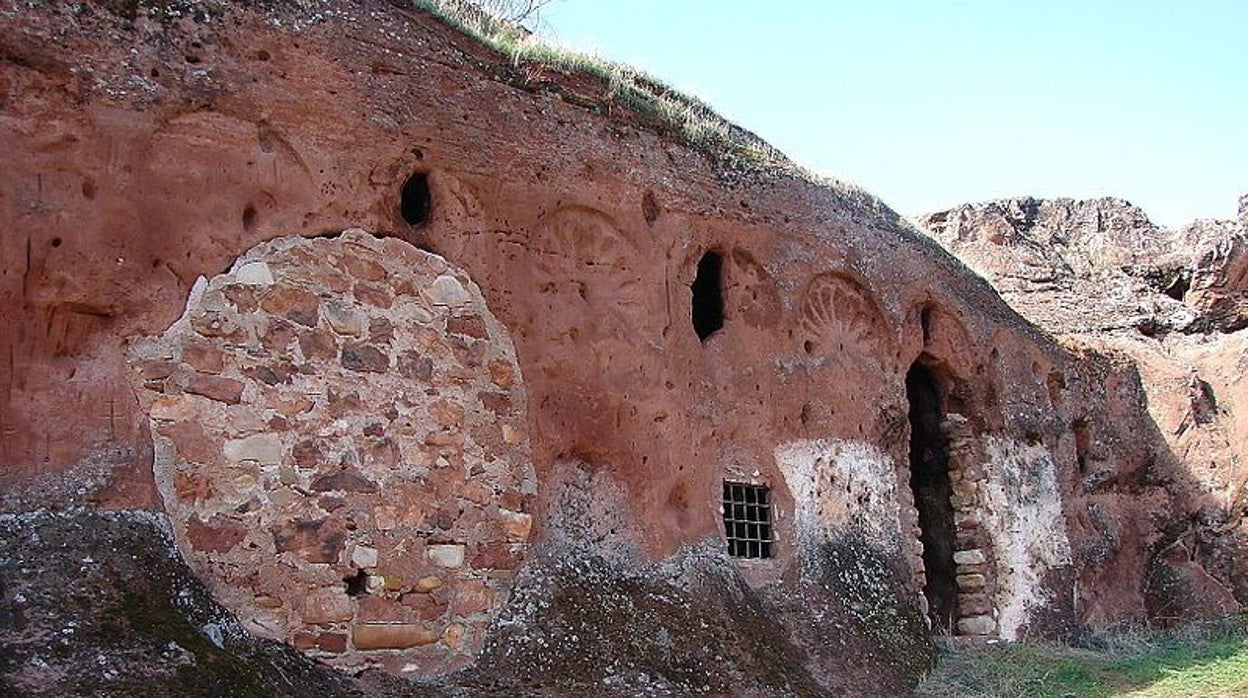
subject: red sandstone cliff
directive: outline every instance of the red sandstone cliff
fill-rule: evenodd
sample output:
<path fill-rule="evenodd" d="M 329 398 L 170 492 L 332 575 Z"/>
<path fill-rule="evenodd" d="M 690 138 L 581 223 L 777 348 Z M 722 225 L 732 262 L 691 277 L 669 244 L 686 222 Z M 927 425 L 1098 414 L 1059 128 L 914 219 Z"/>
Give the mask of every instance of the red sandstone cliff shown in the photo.
<path fill-rule="evenodd" d="M 873 198 L 696 148 L 652 120 L 610 103 L 604 81 L 514 63 L 401 2 L 330 0 L 294 5 L 242 2 L 0 4 L 1 300 L 6 328 L 0 356 L 0 496 L 10 512 L 75 504 L 168 511 L 183 557 L 248 628 L 345 667 L 381 666 L 400 675 L 440 673 L 474 659 L 500 680 L 538 686 L 654 673 L 674 686 L 876 692 L 902 690 L 928 657 L 925 621 L 944 633 L 1008 638 L 1170 614 L 1148 599 L 1158 574 L 1186 590 L 1190 614 L 1220 609 L 1245 598 L 1235 545 L 1215 541 L 1220 557 L 1174 559 L 1158 550 L 1211 505 L 1147 404 L 1133 363 L 1056 343 L 1008 308 L 989 286 Z M 744 561 L 725 554 L 723 482 L 768 488 L 774 557 Z M 1233 589 L 1210 600 L 1194 592 L 1216 583 Z"/>
<path fill-rule="evenodd" d="M 1148 549 L 1146 601 L 1151 618 L 1176 623 L 1198 614 L 1237 611 L 1245 601 L 1244 517 L 1248 503 L 1248 473 L 1244 466 L 1245 393 L 1240 367 L 1244 344 L 1248 218 L 1248 199 L 1242 197 L 1238 221 L 1200 220 L 1173 230 L 1154 226 L 1141 210 L 1122 200 L 1019 199 L 967 205 L 922 217 L 921 222 L 943 244 L 994 283 L 1011 305 L 1066 344 L 1119 356 L 1135 365 L 1142 382 L 1144 404 L 1176 463 L 1165 488 L 1180 498 L 1163 511 L 1188 511 L 1189 519 L 1158 528 Z M 1122 469 L 1105 451 L 1097 427 L 1080 422 L 1082 487 L 1091 492 L 1121 488 Z"/>

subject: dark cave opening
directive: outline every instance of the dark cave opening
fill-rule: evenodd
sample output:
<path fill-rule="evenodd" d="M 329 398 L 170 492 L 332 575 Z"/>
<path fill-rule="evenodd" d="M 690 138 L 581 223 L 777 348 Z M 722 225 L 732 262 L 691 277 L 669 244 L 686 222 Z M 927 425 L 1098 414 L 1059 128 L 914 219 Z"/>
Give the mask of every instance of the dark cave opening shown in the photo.
<path fill-rule="evenodd" d="M 951 502 L 952 484 L 949 475 L 949 458 L 947 441 L 941 429 L 943 419 L 942 394 L 935 375 L 929 366 L 917 361 L 906 374 L 906 386 L 911 434 L 909 451 L 910 481 L 919 522 L 926 582 L 923 591 L 928 603 L 933 630 L 939 633 L 952 633 L 957 619 L 957 593 L 954 557 L 956 536 L 953 507 Z"/>
<path fill-rule="evenodd" d="M 932 336 L 932 308 L 928 306 L 922 309 L 920 315 L 920 322 L 924 346 L 930 344 Z"/>
<path fill-rule="evenodd" d="M 1091 446 L 1092 438 L 1092 432 L 1089 423 L 1084 419 L 1077 419 L 1072 424 L 1072 429 L 1075 439 L 1076 459 L 1079 472 L 1081 476 L 1087 474 L 1088 466 L 1088 452 Z"/>
<path fill-rule="evenodd" d="M 405 181 L 400 194 L 400 213 L 404 221 L 413 226 L 419 226 L 425 224 L 429 218 L 432 204 L 427 173 L 418 172 L 413 174 Z"/>
<path fill-rule="evenodd" d="M 368 594 L 368 583 L 369 575 L 363 570 L 357 570 L 356 574 L 352 576 L 344 578 L 346 595 L 350 597 L 359 597 Z"/>
<path fill-rule="evenodd" d="M 1191 285 L 1191 272 L 1187 270 L 1180 270 L 1173 278 L 1163 291 L 1164 294 L 1173 299 L 1183 303 Z"/>
<path fill-rule="evenodd" d="M 700 340 L 704 341 L 724 326 L 723 282 L 722 273 L 723 261 L 719 252 L 707 251 L 699 261 L 696 276 L 692 286 L 692 324 Z"/>

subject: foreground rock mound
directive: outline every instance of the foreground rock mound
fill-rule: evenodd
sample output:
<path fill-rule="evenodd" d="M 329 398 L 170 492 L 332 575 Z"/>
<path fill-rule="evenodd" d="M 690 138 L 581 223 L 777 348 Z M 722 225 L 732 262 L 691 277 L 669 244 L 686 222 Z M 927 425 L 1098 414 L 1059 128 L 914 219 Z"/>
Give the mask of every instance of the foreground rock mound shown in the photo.
<path fill-rule="evenodd" d="M 206 696 L 241 695 L 306 696 L 361 696 L 370 694 L 348 677 L 309 660 L 282 644 L 256 640 L 243 631 L 178 558 L 166 524 L 159 516 L 146 513 L 102 513 L 89 510 L 0 515 L 0 694 L 27 696 Z"/>

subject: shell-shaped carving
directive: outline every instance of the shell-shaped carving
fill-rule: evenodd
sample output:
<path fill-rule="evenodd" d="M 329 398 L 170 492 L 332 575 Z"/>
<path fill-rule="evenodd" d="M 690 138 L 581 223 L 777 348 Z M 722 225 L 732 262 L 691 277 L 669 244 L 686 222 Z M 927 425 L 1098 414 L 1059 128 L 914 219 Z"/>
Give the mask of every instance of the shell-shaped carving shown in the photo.
<path fill-rule="evenodd" d="M 608 215 L 587 207 L 569 206 L 558 210 L 546 217 L 542 224 L 539 246 L 548 258 L 561 258 L 557 265 L 561 271 L 567 270 L 566 262 L 571 261 L 571 266 L 589 269 L 604 269 L 629 270 L 634 266 L 636 251 Z"/>
<path fill-rule="evenodd" d="M 545 296 L 551 313 L 558 314 L 562 319 L 548 318 L 548 322 L 560 326 L 552 329 L 555 334 L 565 333 L 567 323 L 574 323 L 578 333 L 617 334 L 642 323 L 639 314 L 645 303 L 645 288 L 642 283 L 638 251 L 606 214 L 587 207 L 571 206 L 562 208 L 548 215 L 539 223 L 540 228 L 532 243 L 534 281 L 539 292 Z"/>
<path fill-rule="evenodd" d="M 836 273 L 826 273 L 815 277 L 807 285 L 801 301 L 799 325 L 804 339 L 803 347 L 806 352 L 837 356 L 852 355 L 858 358 L 869 358 L 879 361 L 891 354 L 892 336 L 884 316 L 865 287 L 852 279 Z"/>

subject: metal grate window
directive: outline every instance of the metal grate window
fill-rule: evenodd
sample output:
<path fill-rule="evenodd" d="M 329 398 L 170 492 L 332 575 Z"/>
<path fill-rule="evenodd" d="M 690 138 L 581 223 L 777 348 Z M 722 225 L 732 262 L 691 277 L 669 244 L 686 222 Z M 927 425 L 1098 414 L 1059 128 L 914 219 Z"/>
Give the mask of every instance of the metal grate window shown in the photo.
<path fill-rule="evenodd" d="M 768 489 L 764 486 L 723 482 L 723 516 L 729 554 L 734 557 L 753 558 L 772 558 L 771 508 Z"/>

